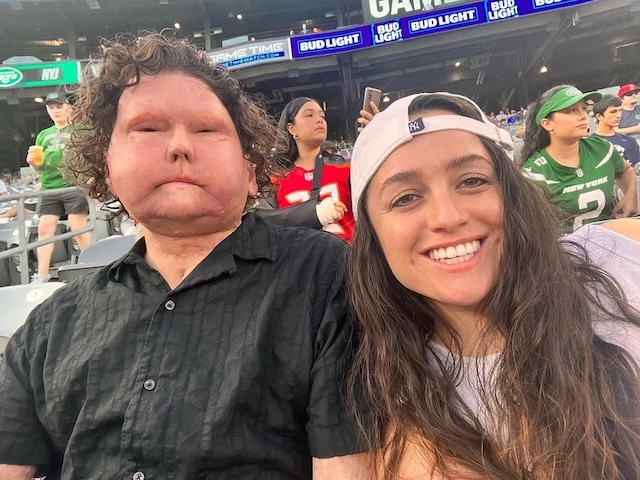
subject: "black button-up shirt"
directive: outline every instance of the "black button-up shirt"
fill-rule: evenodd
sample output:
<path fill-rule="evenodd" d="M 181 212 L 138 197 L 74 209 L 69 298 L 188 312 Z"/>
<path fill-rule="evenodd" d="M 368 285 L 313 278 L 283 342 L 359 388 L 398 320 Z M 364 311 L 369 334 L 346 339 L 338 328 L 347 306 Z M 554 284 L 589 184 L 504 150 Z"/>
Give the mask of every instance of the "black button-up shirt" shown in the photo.
<path fill-rule="evenodd" d="M 311 457 L 329 457 L 361 452 L 342 389 L 346 359 L 350 353 L 351 325 L 346 314 L 343 272 L 346 243 L 331 234 L 303 229 L 283 229 L 249 214 L 239 228 L 212 251 L 177 288 L 172 291 L 161 276 L 144 262 L 145 242 L 140 240 L 126 257 L 112 265 L 60 289 L 48 301 L 36 308 L 6 348 L 6 363 L 0 376 L 0 463 L 39 465 L 39 474 L 49 473 L 48 479 L 143 478 L 287 479 L 311 477 Z"/>

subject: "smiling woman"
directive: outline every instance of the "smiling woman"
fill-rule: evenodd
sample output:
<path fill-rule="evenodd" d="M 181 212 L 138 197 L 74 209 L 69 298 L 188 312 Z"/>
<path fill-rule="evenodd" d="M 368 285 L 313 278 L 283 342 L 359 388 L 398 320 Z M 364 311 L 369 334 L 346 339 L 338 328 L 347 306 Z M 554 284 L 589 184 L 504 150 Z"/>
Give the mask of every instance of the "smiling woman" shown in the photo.
<path fill-rule="evenodd" d="M 640 382 L 640 315 L 626 303 L 618 286 L 602 271 L 588 261 L 582 248 L 569 251 L 559 243 L 560 229 L 557 213 L 540 188 L 520 173 L 511 159 L 511 137 L 490 123 L 475 103 L 456 94 L 416 94 L 399 100 L 374 118 L 357 140 L 352 157 L 352 199 L 357 222 L 349 268 L 351 299 L 362 334 L 351 378 L 353 385 L 365 385 L 366 411 L 359 411 L 362 425 L 377 456 L 378 478 L 391 479 L 616 479 L 634 478 L 640 470 Z M 361 393 L 355 389 L 351 393 L 356 400 Z"/>

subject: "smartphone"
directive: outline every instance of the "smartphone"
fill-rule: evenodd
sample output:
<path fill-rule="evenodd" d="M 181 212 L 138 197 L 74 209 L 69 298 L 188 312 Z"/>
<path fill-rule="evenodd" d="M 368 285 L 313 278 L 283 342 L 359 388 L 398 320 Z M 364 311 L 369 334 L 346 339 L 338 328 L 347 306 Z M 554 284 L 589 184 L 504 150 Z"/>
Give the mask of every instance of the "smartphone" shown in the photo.
<path fill-rule="evenodd" d="M 364 96 L 362 109 L 368 112 L 373 114 L 371 107 L 370 102 L 372 102 L 378 107 L 379 107 L 382 95 L 382 91 L 379 89 L 371 87 L 366 87 L 364 91 Z"/>

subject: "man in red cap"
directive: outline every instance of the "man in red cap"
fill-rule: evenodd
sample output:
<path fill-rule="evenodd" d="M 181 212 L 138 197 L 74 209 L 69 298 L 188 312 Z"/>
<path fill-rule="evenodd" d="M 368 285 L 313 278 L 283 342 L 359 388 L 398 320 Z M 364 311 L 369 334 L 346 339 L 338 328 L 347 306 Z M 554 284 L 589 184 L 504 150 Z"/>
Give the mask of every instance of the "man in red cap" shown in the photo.
<path fill-rule="evenodd" d="M 618 92 L 618 97 L 622 98 L 622 116 L 618 127 L 616 131 L 621 134 L 630 135 L 640 140 L 640 107 L 638 104 L 638 94 L 640 91 L 640 87 L 635 84 L 626 84 L 621 86 Z"/>

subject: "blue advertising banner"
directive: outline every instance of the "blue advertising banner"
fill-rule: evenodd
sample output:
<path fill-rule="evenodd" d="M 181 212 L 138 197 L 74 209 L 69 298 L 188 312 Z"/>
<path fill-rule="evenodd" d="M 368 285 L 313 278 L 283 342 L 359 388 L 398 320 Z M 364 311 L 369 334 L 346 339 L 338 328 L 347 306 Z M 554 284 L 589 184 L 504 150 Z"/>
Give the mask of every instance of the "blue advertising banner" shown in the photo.
<path fill-rule="evenodd" d="M 282 61 L 291 60 L 288 39 L 275 39 L 270 40 L 247 43 L 207 53 L 215 63 L 220 64 L 231 70 L 261 64 Z"/>
<path fill-rule="evenodd" d="M 342 53 L 367 47 L 372 46 L 371 29 L 367 26 L 361 26 L 324 33 L 290 37 L 291 53 L 293 58 L 302 58 L 322 55 Z"/>
<path fill-rule="evenodd" d="M 596 0 L 483 0 L 441 9 L 422 12 L 421 14 L 335 31 L 310 35 L 295 36 L 290 38 L 291 58 L 308 58 L 317 56 L 337 54 L 424 36 L 431 34 L 523 16 L 591 2 Z"/>

